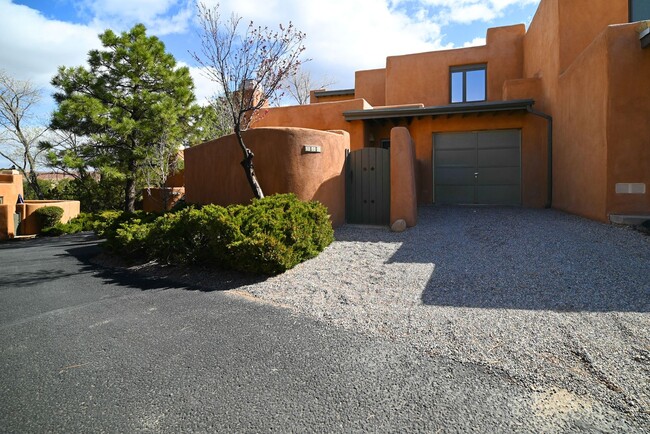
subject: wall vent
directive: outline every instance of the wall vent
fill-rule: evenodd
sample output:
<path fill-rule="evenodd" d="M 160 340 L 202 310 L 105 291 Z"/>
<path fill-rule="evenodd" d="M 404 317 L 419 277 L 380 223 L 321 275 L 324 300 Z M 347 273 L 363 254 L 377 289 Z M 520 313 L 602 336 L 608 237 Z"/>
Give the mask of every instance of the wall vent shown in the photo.
<path fill-rule="evenodd" d="M 646 183 L 616 183 L 615 190 L 617 194 L 646 194 Z"/>

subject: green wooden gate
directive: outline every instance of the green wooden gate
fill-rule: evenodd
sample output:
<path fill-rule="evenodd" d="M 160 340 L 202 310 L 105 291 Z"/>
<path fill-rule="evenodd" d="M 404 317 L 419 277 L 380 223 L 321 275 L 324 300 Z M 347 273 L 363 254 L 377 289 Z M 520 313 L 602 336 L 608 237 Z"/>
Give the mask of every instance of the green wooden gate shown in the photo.
<path fill-rule="evenodd" d="M 347 158 L 346 167 L 346 217 L 347 223 L 358 224 L 388 225 L 390 217 L 390 150 L 379 148 L 365 148 L 350 153 Z"/>

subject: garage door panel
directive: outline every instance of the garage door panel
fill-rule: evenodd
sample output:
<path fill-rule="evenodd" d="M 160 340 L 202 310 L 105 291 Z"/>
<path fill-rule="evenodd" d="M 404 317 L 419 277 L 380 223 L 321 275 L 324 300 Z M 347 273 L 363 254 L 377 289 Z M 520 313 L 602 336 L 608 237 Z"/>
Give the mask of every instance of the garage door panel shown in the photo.
<path fill-rule="evenodd" d="M 482 131 L 477 134 L 477 146 L 479 150 L 483 149 L 498 148 L 514 148 L 519 149 L 520 135 L 520 130 L 496 130 L 494 131 Z"/>
<path fill-rule="evenodd" d="M 452 186 L 442 185 L 436 187 L 436 203 L 445 204 L 470 204 L 475 202 L 475 192 L 473 186 Z"/>
<path fill-rule="evenodd" d="M 519 167 L 502 167 L 498 168 L 486 168 L 480 169 L 477 179 L 478 185 L 514 185 L 518 187 L 520 182 L 520 171 Z"/>
<path fill-rule="evenodd" d="M 477 155 L 475 149 L 471 150 L 448 150 L 438 151 L 436 154 L 436 165 L 441 166 L 449 166 L 468 167 L 475 168 Z"/>
<path fill-rule="evenodd" d="M 475 133 L 448 133 L 444 134 L 436 135 L 436 140 L 435 147 L 437 151 L 448 150 L 470 149 L 475 151 L 476 147 L 476 137 Z"/>
<path fill-rule="evenodd" d="M 476 187 L 477 203 L 483 204 L 504 205 L 521 204 L 520 189 L 519 185 L 506 185 L 486 186 L 480 185 Z"/>
<path fill-rule="evenodd" d="M 519 167 L 520 161 L 519 150 L 514 148 L 500 149 L 483 149 L 478 151 L 478 168 L 487 167 L 497 167 L 508 166 Z"/>
<path fill-rule="evenodd" d="M 445 167 L 436 169 L 435 174 L 435 181 L 436 185 L 473 185 L 475 181 L 475 168 L 451 168 Z"/>

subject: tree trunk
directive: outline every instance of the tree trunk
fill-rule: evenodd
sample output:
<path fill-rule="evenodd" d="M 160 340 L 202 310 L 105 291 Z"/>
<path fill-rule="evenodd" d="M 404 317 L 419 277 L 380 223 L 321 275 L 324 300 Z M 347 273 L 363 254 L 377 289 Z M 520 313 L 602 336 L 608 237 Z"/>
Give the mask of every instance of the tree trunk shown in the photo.
<path fill-rule="evenodd" d="M 124 210 L 127 212 L 134 212 L 135 210 L 136 183 L 135 176 L 135 163 L 133 160 L 128 163 L 128 173 L 126 178 L 125 193 L 125 199 Z"/>
<path fill-rule="evenodd" d="M 237 128 L 235 134 L 237 138 L 239 144 L 244 154 L 244 158 L 241 162 L 242 167 L 243 167 L 248 181 L 255 198 L 260 199 L 264 198 L 264 194 L 255 174 L 253 162 L 254 155 L 252 151 L 245 146 L 241 133 Z"/>
<path fill-rule="evenodd" d="M 28 176 L 27 182 L 29 183 L 36 196 L 38 200 L 42 200 L 44 199 L 44 195 L 38 183 L 37 173 L 33 170 L 31 170 Z"/>

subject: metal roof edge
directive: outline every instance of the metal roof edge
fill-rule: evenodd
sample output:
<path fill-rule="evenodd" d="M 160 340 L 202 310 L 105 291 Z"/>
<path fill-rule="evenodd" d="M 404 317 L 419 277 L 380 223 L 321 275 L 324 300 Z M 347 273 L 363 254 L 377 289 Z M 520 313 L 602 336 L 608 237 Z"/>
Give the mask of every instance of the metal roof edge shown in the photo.
<path fill-rule="evenodd" d="M 385 108 L 361 110 L 352 110 L 343 112 L 346 121 L 373 119 L 383 119 L 390 118 L 438 115 L 466 114 L 488 112 L 519 110 L 526 110 L 534 105 L 535 101 L 532 99 L 517 99 L 519 100 L 498 101 L 471 103 L 461 103 L 442 106 L 433 106 L 417 108 L 410 107 L 400 108 Z"/>
<path fill-rule="evenodd" d="M 351 95 L 355 95 L 355 89 L 341 89 L 339 90 L 318 90 L 314 91 L 314 95 L 317 97 L 330 96 Z"/>

